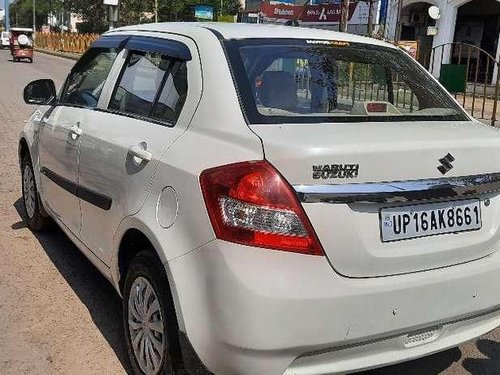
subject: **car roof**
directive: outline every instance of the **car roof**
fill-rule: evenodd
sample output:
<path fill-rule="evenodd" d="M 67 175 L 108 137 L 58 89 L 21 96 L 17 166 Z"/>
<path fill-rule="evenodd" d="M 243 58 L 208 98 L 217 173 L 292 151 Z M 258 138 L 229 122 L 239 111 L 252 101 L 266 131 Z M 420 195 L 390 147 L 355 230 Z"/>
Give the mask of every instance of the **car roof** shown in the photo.
<path fill-rule="evenodd" d="M 112 33 L 123 31 L 141 31 L 164 32 L 173 32 L 188 35 L 199 32 L 202 29 L 218 33 L 223 39 L 275 38 L 308 39 L 316 39 L 342 41 L 354 43 L 362 43 L 395 48 L 395 46 L 386 42 L 375 39 L 351 34 L 321 29 L 304 27 L 297 27 L 269 24 L 229 23 L 215 22 L 169 22 L 165 23 L 143 24 L 123 27 L 113 30 Z"/>

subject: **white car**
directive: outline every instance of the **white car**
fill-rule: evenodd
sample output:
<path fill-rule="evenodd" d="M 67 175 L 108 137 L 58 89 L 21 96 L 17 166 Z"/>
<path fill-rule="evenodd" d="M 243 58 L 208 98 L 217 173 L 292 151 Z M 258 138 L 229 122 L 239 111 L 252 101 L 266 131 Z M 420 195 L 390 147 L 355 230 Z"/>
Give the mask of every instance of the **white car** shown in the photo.
<path fill-rule="evenodd" d="M 500 326 L 500 166 L 500 131 L 471 119 L 433 77 L 402 51 L 384 42 L 336 32 L 281 26 L 204 23 L 127 26 L 104 34 L 76 64 L 58 96 L 51 80 L 34 81 L 25 90 L 25 102 L 40 105 L 21 133 L 19 147 L 26 221 L 32 230 L 43 230 L 52 218 L 123 296 L 125 339 L 135 373 L 171 373 L 183 368 L 190 373 L 241 374 L 333 374 L 368 369 L 413 359 L 458 345 Z"/>
<path fill-rule="evenodd" d="M 0 35 L 0 40 L 1 48 L 9 48 L 10 44 L 10 33 L 5 31 L 2 31 Z"/>

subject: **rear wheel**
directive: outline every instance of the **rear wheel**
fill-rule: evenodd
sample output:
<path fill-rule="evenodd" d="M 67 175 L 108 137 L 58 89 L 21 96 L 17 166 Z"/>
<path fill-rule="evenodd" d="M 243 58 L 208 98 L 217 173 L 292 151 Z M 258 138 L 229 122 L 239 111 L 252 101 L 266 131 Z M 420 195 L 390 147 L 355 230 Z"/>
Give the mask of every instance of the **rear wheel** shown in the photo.
<path fill-rule="evenodd" d="M 22 178 L 22 189 L 25 217 L 25 221 L 29 229 L 35 232 L 42 231 L 48 228 L 51 224 L 51 220 L 43 214 L 38 194 L 34 172 L 29 155 L 25 155 L 22 160 L 21 166 Z"/>
<path fill-rule="evenodd" d="M 133 369 L 135 374 L 176 374 L 181 366 L 176 317 L 165 271 L 161 263 L 152 252 L 146 250 L 139 253 L 131 263 L 125 281 L 123 297 L 123 321 L 127 348 Z"/>

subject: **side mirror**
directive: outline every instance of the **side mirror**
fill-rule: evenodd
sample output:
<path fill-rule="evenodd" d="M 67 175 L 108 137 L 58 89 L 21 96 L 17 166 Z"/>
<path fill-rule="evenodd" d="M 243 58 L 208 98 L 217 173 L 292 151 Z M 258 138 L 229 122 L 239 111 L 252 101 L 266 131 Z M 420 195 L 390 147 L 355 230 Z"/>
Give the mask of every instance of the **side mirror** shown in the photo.
<path fill-rule="evenodd" d="M 42 79 L 31 82 L 27 85 L 24 90 L 24 100 L 27 104 L 40 105 L 47 105 L 52 103 L 55 99 L 57 95 L 55 85 L 52 79 Z"/>

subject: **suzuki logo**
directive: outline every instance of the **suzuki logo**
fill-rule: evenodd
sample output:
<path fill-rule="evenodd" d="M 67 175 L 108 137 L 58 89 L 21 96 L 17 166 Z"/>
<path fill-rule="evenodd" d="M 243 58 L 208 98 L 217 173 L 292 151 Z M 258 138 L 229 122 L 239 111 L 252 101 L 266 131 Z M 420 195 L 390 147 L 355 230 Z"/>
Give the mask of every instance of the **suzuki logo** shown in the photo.
<path fill-rule="evenodd" d="M 445 174 L 453 168 L 452 162 L 456 160 L 455 159 L 449 152 L 446 156 L 440 159 L 439 160 L 440 164 L 437 168 L 443 175 Z"/>

